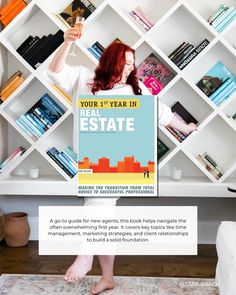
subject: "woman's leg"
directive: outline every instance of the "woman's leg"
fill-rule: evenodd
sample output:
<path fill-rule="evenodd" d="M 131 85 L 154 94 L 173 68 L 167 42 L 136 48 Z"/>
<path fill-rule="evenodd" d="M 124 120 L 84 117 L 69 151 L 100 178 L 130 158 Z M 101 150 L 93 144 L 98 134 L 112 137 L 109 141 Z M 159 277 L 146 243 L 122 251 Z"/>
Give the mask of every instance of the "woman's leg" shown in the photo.
<path fill-rule="evenodd" d="M 79 257 L 78 255 L 72 265 L 68 268 L 64 277 L 66 281 L 70 282 L 74 282 L 79 279 L 83 278 L 92 268 L 93 259 L 93 255 L 80 255 Z M 118 198 L 94 198 L 88 197 L 90 198 L 85 198 L 85 201 L 84 206 L 115 206 Z M 114 258 L 113 257 L 112 269 L 112 274 L 113 272 L 113 268 Z M 104 264 L 106 270 L 106 263 L 102 263 Z M 112 257 L 114 256 L 106 256 L 108 257 Z M 103 268 L 101 264 L 101 266 L 103 272 Z"/>
<path fill-rule="evenodd" d="M 114 288 L 115 287 L 115 283 L 113 275 L 113 269 L 115 256 L 109 255 L 101 255 L 99 256 L 98 256 L 100 264 L 102 271 L 102 277 L 99 283 L 91 290 L 92 294 L 98 294 L 105 290 Z"/>

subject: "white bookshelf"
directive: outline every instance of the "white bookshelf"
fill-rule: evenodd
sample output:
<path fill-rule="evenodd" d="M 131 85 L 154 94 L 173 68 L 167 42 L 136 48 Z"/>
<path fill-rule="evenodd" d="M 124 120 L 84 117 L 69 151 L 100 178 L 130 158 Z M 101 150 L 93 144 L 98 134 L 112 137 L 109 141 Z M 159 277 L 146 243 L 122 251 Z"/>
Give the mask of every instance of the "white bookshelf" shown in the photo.
<path fill-rule="evenodd" d="M 159 163 L 159 190 L 161 196 L 232 197 L 231 193 L 227 192 L 227 186 L 236 180 L 236 123 L 227 117 L 236 113 L 236 93 L 218 107 L 209 100 L 199 89 L 195 84 L 220 59 L 236 76 L 236 43 L 235 39 L 236 29 L 236 20 L 220 34 L 207 23 L 207 19 L 223 1 L 199 0 L 168 0 L 164 1 L 156 0 L 90 0 L 97 8 L 91 16 L 85 20 L 83 37 L 76 42 L 75 49 L 78 57 L 69 56 L 66 62 L 70 65 L 77 65 L 81 64 L 93 70 L 98 62 L 87 49 L 97 40 L 105 47 L 117 37 L 134 48 L 136 52 L 136 65 L 140 64 L 151 52 L 155 53 L 163 63 L 171 69 L 175 76 L 171 81 L 159 94 L 159 99 L 171 107 L 176 101 L 180 101 L 199 122 L 198 130 L 190 135 L 187 139 L 180 143 L 162 126 L 159 131 L 159 138 L 169 147 L 169 151 L 161 159 Z M 66 31 L 66 26 L 57 19 L 55 14 L 61 12 L 72 0 L 54 1 L 32 0 L 27 6 L 4 30 L 1 26 L 0 35 L 0 81 L 2 85 L 16 70 L 21 70 L 25 79 L 24 83 L 0 106 L 0 161 L 4 160 L 13 149 L 20 145 L 24 146 L 27 150 L 19 159 L 0 174 L 0 194 L 16 194 L 25 195 L 32 194 L 32 184 L 36 195 L 76 195 L 76 176 L 72 179 L 45 153 L 50 147 L 55 146 L 60 150 L 72 144 L 72 132 L 73 120 L 72 107 L 51 86 L 52 82 L 46 74 L 47 68 L 52 58 L 53 54 L 39 67 L 35 70 L 16 52 L 16 48 L 30 35 L 36 35 L 40 36 L 53 34 L 60 29 Z M 35 142 L 14 122 L 26 111 L 47 92 L 66 112 L 45 134 Z M 211 43 L 182 71 L 167 57 L 178 45 L 184 41 L 190 42 L 196 46 L 206 37 Z M 225 174 L 217 181 L 196 159 L 196 156 L 207 150 L 225 170 Z M 132 18 L 128 12 L 139 5 L 146 14 L 154 21 L 155 25 L 146 33 Z M 31 165 L 36 165 L 40 167 L 40 177 L 36 180 L 29 179 L 28 171 Z M 172 170 L 176 166 L 183 170 L 183 176 L 181 181 L 175 181 L 171 179 Z M 235 0 L 225 0 L 224 4 L 236 6 Z"/>

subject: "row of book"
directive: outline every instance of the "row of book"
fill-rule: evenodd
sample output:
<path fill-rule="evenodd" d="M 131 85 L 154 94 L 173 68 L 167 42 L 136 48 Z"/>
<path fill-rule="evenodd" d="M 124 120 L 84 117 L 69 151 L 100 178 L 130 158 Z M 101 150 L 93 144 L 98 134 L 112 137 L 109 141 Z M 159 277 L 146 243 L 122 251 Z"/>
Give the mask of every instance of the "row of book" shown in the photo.
<path fill-rule="evenodd" d="M 79 16 L 81 16 L 85 18 L 85 19 L 95 11 L 96 7 L 88 0 L 75 0 L 69 4 L 61 13 L 57 14 L 56 15 L 57 18 L 67 26 L 69 27 L 74 26 L 76 17 Z"/>
<path fill-rule="evenodd" d="M 173 64 L 174 62 L 178 68 L 182 70 L 183 69 L 203 50 L 204 50 L 206 46 L 210 43 L 207 39 L 205 39 L 196 46 L 188 42 L 184 42 L 179 45 L 174 51 L 170 53 L 168 57 L 172 60 Z"/>
<path fill-rule="evenodd" d="M 152 53 L 147 57 L 138 65 L 137 70 L 137 75 L 139 80 L 143 82 L 145 86 L 149 89 L 152 94 L 155 95 L 159 93 L 174 77 L 175 75 L 170 69 L 170 68 L 163 63 L 155 54 L 156 53 Z"/>
<path fill-rule="evenodd" d="M 52 88 L 54 88 L 60 95 L 61 96 L 65 99 L 65 102 L 66 100 L 68 104 L 69 103 L 72 107 L 72 97 L 60 87 L 59 86 L 55 84 L 51 84 Z"/>
<path fill-rule="evenodd" d="M 169 150 L 168 146 L 162 141 L 158 138 L 157 139 L 157 150 L 158 154 L 157 157 L 159 161 Z"/>
<path fill-rule="evenodd" d="M 0 173 L 2 173 L 4 169 L 8 167 L 17 161 L 19 158 L 26 150 L 23 146 L 18 146 L 20 147 L 16 147 L 8 156 L 1 164 L 0 162 Z"/>
<path fill-rule="evenodd" d="M 21 0 L 9 0 L 0 10 L 0 20 L 3 25 L 6 26 L 23 10 L 26 6 L 27 5 L 25 1 Z"/>
<path fill-rule="evenodd" d="M 31 66 L 35 69 L 49 57 L 63 42 L 64 40 L 63 34 L 64 34 L 62 30 L 58 30 L 55 34 L 50 34 L 47 36 L 45 35 L 41 37 L 37 36 L 33 36 L 31 35 L 27 37 L 24 41 L 16 50 Z"/>
<path fill-rule="evenodd" d="M 186 124 L 192 123 L 197 124 L 198 122 L 186 108 L 178 101 L 171 107 L 172 112 L 173 112 L 175 117 L 179 120 Z M 188 135 L 185 134 L 175 128 L 171 127 L 168 125 L 164 127 L 180 142 L 182 142 Z"/>
<path fill-rule="evenodd" d="M 198 82 L 196 85 L 202 90 L 205 95 L 209 97 L 209 99 L 217 105 L 219 105 L 224 101 L 227 99 L 235 92 L 236 88 L 236 78 L 234 74 L 220 61 L 218 61 Z"/>
<path fill-rule="evenodd" d="M 148 31 L 155 25 L 154 21 L 146 15 L 145 14 L 142 9 L 139 6 L 133 9 L 129 13 L 131 16 L 135 21 L 143 30 Z"/>
<path fill-rule="evenodd" d="M 54 147 L 50 148 L 47 152 L 47 153 L 63 170 L 68 176 L 72 178 L 76 175 L 78 171 L 77 156 L 76 154 L 71 147 L 68 146 L 60 152 Z"/>
<path fill-rule="evenodd" d="M 209 153 L 205 152 L 202 154 L 200 154 L 196 157 L 199 162 L 217 179 L 219 179 L 224 173 L 224 171 L 217 163 L 212 157 Z"/>
<path fill-rule="evenodd" d="M 87 48 L 90 53 L 97 59 L 99 60 L 105 49 L 97 40 L 91 47 Z"/>
<path fill-rule="evenodd" d="M 213 26 L 216 31 L 221 32 L 236 18 L 236 11 L 235 7 L 232 6 L 230 7 L 224 4 L 221 4 L 215 12 L 207 20 L 210 25 Z"/>
<path fill-rule="evenodd" d="M 21 71 L 17 71 L 1 86 L 0 91 L 0 104 L 1 104 L 18 88 L 24 81 L 24 77 L 21 75 L 23 75 Z"/>
<path fill-rule="evenodd" d="M 35 141 L 39 138 L 58 120 L 65 112 L 50 96 L 46 93 L 33 106 L 16 121 L 17 125 L 33 140 Z"/>

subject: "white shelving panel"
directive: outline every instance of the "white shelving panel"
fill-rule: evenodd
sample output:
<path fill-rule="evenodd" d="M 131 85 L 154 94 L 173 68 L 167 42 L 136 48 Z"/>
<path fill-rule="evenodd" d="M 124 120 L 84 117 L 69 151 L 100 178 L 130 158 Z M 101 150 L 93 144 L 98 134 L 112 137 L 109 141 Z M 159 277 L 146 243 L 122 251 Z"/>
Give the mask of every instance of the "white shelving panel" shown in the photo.
<path fill-rule="evenodd" d="M 75 51 L 78 57 L 68 56 L 66 63 L 70 65 L 82 65 L 94 70 L 98 62 L 87 49 L 97 40 L 105 47 L 111 43 L 117 37 L 134 48 L 136 52 L 136 64 L 137 66 L 153 51 L 163 63 L 171 69 L 175 76 L 172 80 L 159 94 L 159 99 L 164 103 L 171 106 L 177 101 L 181 102 L 198 121 L 198 130 L 180 143 L 162 126 L 159 130 L 159 138 L 169 147 L 169 151 L 161 159 L 159 163 L 159 192 L 161 196 L 184 196 L 215 197 L 232 196 L 226 189 L 228 185 L 236 180 L 236 123 L 229 117 L 236 113 L 236 93 L 218 107 L 211 102 L 208 97 L 204 95 L 196 85 L 200 78 L 220 59 L 236 76 L 236 20 L 220 34 L 206 22 L 208 18 L 218 7 L 223 1 L 199 0 L 168 0 L 164 1 L 156 0 L 90 0 L 98 8 L 85 20 L 83 37 L 75 43 Z M 21 70 L 25 79 L 24 83 L 0 106 L 0 162 L 4 160 L 13 149 L 22 144 L 27 150 L 13 165 L 8 167 L 0 176 L 0 194 L 19 194 L 26 195 L 32 193 L 32 183 L 35 195 L 76 195 L 76 176 L 72 179 L 45 153 L 50 147 L 55 146 L 60 150 L 72 144 L 72 136 L 73 116 L 71 107 L 51 86 L 51 82 L 46 72 L 53 55 L 53 53 L 36 71 L 16 52 L 16 48 L 30 35 L 42 36 L 54 33 L 60 29 L 66 31 L 66 26 L 58 21 L 54 14 L 61 12 L 72 0 L 54 1 L 32 0 L 22 12 L 6 28 L 0 27 L 0 80 L 1 86 L 16 70 Z M 65 110 L 65 114 L 38 140 L 34 141 L 25 134 L 18 126 L 15 121 L 35 103 L 46 92 Z M 185 41 L 197 45 L 204 39 L 208 39 L 211 43 L 182 71 L 167 57 L 179 44 Z M 225 170 L 225 174 L 217 181 L 196 159 L 197 155 L 205 151 L 209 152 Z M 128 13 L 137 6 L 141 7 L 145 13 L 154 21 L 154 25 L 147 33 L 138 26 Z M 40 166 L 40 177 L 36 180 L 29 180 L 28 171 L 31 165 Z M 183 176 L 181 181 L 174 181 L 171 177 L 172 169 L 177 166 L 183 170 Z M 225 5 L 236 6 L 236 0 L 224 0 Z"/>

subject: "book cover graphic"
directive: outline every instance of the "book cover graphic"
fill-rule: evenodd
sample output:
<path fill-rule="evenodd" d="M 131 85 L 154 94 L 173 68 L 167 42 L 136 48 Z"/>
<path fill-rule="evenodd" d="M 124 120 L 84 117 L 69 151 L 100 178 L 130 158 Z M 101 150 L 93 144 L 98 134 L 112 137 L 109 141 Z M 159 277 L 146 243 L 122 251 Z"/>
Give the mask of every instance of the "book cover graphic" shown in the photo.
<path fill-rule="evenodd" d="M 209 97 L 212 93 L 218 89 L 226 80 L 227 79 L 234 76 L 225 66 L 221 61 L 219 61 L 205 74 L 197 84 L 198 87 L 203 91 L 205 95 Z"/>
<path fill-rule="evenodd" d="M 83 193 L 88 187 L 91 195 L 115 195 L 114 191 L 119 191 L 119 196 L 126 195 L 143 195 L 152 196 L 156 195 L 156 149 L 155 137 L 156 127 L 155 102 L 154 97 L 150 95 L 140 96 L 122 96 L 93 96 L 79 97 L 78 102 L 78 195 L 83 195 Z"/>
<path fill-rule="evenodd" d="M 152 53 L 138 66 L 137 71 L 137 73 L 139 80 L 143 82 L 144 84 L 149 82 L 147 81 L 151 76 L 152 82 L 154 77 L 158 82 L 160 87 L 164 88 L 174 77 L 174 73 L 161 62 L 154 53 Z M 158 92 L 156 91 L 158 90 L 152 90 L 152 91 L 152 95 L 154 91 Z M 154 89 L 156 88 L 155 86 Z"/>
<path fill-rule="evenodd" d="M 82 16 L 86 19 L 96 8 L 89 0 L 74 0 L 71 4 L 66 7 L 60 14 L 61 17 L 71 26 L 73 26 L 75 22 L 76 17 L 78 16 Z"/>

